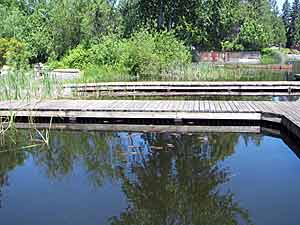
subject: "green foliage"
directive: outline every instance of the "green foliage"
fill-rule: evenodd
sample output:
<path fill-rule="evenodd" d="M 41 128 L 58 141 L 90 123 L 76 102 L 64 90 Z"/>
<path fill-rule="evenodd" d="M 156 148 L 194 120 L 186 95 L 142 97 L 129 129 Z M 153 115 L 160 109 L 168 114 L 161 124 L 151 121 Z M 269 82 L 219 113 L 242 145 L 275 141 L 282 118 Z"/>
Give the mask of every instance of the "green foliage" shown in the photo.
<path fill-rule="evenodd" d="M 286 0 L 283 6 L 282 12 L 282 20 L 284 25 L 287 42 L 286 41 L 286 46 L 289 48 L 299 48 L 300 50 L 300 1 L 298 0 L 294 0 L 291 8 L 290 1 Z"/>
<path fill-rule="evenodd" d="M 0 41 L 0 67 L 7 64 L 8 65 L 14 65 L 18 67 L 19 67 L 26 64 L 28 57 L 28 55 L 25 49 L 25 45 L 15 39 L 7 39 L 1 38 Z"/>
<path fill-rule="evenodd" d="M 261 63 L 264 64 L 280 64 L 282 63 L 284 59 L 283 60 L 284 50 L 285 52 L 284 48 L 281 52 L 279 49 L 265 48 L 261 50 L 261 55 L 262 53 L 261 59 Z"/>
<path fill-rule="evenodd" d="M 62 59 L 62 65 L 66 65 L 70 68 L 75 68 L 79 69 L 83 68 L 88 64 L 89 58 L 89 52 L 81 45 L 80 45 L 75 48 L 69 51 L 66 56 Z"/>
<path fill-rule="evenodd" d="M 88 44 L 96 42 L 104 36 L 112 32 L 118 32 L 118 24 L 120 19 L 115 12 L 113 7 L 108 1 L 102 0 L 95 0 L 91 1 L 81 0 L 65 0 L 37 1 L 11 0 L 9 3 L 0 1 L 0 38 L 15 38 L 23 42 L 30 53 L 30 62 L 44 62 L 51 58 L 57 59 L 66 53 L 70 49 L 74 48 L 80 43 Z"/>
<path fill-rule="evenodd" d="M 258 24 L 257 21 L 251 19 L 247 21 L 242 25 L 241 30 L 239 36 L 239 40 L 242 45 L 247 49 L 259 49 L 266 46 L 268 42 L 268 38 L 269 38 L 264 29 L 264 27 L 262 24 Z"/>
<path fill-rule="evenodd" d="M 266 81 L 283 80 L 285 76 L 285 72 L 279 71 L 261 70 L 252 65 L 239 66 L 233 65 L 227 65 L 224 67 L 217 66 L 212 64 L 201 63 L 199 64 L 190 64 L 183 66 L 175 66 L 168 70 L 164 71 L 161 76 L 160 80 L 165 81 Z"/>
<path fill-rule="evenodd" d="M 282 14 L 282 20 L 284 25 L 286 38 L 287 39 L 286 44 L 287 47 L 290 47 L 291 45 L 291 36 L 290 29 L 291 13 L 291 6 L 289 0 L 285 0 L 284 5 L 283 3 Z"/>
<path fill-rule="evenodd" d="M 117 36 L 108 36 L 102 39 L 100 43 L 86 49 L 80 45 L 76 48 L 70 51 L 64 56 L 60 62 L 54 62 L 50 63 L 50 67 L 69 67 L 83 69 L 89 77 L 94 72 L 95 76 L 104 76 L 98 74 L 105 72 L 110 74 L 114 73 L 119 74 L 128 74 L 134 77 L 141 76 L 145 76 L 159 74 L 162 70 L 167 68 L 174 64 L 185 64 L 191 60 L 190 54 L 185 47 L 182 42 L 178 41 L 172 34 L 166 32 L 158 33 L 150 33 L 146 31 L 142 31 L 134 34 L 131 38 L 125 39 L 118 38 Z"/>
<path fill-rule="evenodd" d="M 1 0 L 0 5 L 0 38 L 15 38 L 24 44 L 30 57 L 30 63 L 45 62 L 50 59 L 57 60 L 67 55 L 81 55 L 83 59 L 86 57 L 83 49 L 91 49 L 101 55 L 95 56 L 95 60 L 100 60 L 102 64 L 107 65 L 102 61 L 111 61 L 110 65 L 125 67 L 119 69 L 127 70 L 131 73 L 143 73 L 153 67 L 154 72 L 159 71 L 159 67 L 164 67 L 169 61 L 169 56 L 163 57 L 158 52 L 152 53 L 158 44 L 162 48 L 171 48 L 162 50 L 171 53 L 170 49 L 175 47 L 173 52 L 178 51 L 174 45 L 168 40 L 164 32 L 168 32 L 178 40 L 183 41 L 186 46 L 192 46 L 202 50 L 256 50 L 275 45 L 285 45 L 287 40 L 288 46 L 298 46 L 300 39 L 300 7 L 299 0 L 294 0 L 292 10 L 287 1 L 281 17 L 275 0 L 250 0 L 246 1 L 236 0 L 121 0 L 95 0 L 91 1 L 83 0 L 53 0 L 49 1 Z M 64 59 L 71 62 L 59 63 L 77 67 L 86 67 L 88 62 L 76 56 L 77 63 L 72 58 Z M 154 35 L 150 38 L 139 34 L 143 41 L 133 40 L 139 30 L 146 30 Z M 120 52 L 124 48 L 130 59 L 120 59 Z M 69 53 L 79 45 L 81 46 L 81 50 L 76 49 L 74 53 Z M 108 51 L 108 45 L 117 45 Z M 151 63 L 141 59 L 145 56 Z M 161 44 L 155 38 L 161 38 Z M 141 61 L 134 63 L 133 59 Z M 110 44 L 108 39 L 114 40 Z M 133 44 L 142 45 L 132 47 Z M 131 49 L 137 49 L 137 53 Z M 109 56 L 106 51 L 113 55 Z M 119 60 L 116 64 L 114 60 Z M 163 44 L 167 41 L 168 45 Z"/>
<path fill-rule="evenodd" d="M 285 0 L 285 1 L 282 8 L 282 19 L 286 28 L 286 32 L 290 21 L 291 13 L 291 7 L 290 2 L 289 0 Z"/>
<path fill-rule="evenodd" d="M 82 76 L 78 82 L 86 83 L 93 82 L 100 82 L 98 81 L 105 82 L 112 82 L 129 81 L 133 81 L 136 79 L 128 74 L 125 74 L 123 70 L 108 65 L 104 65 L 98 66 L 100 65 L 88 65 L 84 72 L 84 76 Z"/>
<path fill-rule="evenodd" d="M 222 49 L 224 51 L 242 51 L 244 50 L 244 46 L 242 44 L 238 44 L 237 41 L 238 40 L 235 40 L 231 41 L 225 41 L 221 43 Z"/>
<path fill-rule="evenodd" d="M 164 1 L 156 0 L 123 0 L 121 6 L 121 11 L 125 17 L 124 24 L 126 34 L 142 26 L 158 30 L 174 31 L 177 37 L 185 41 L 186 44 L 193 45 L 200 49 L 215 50 L 227 49 L 232 50 L 239 50 L 246 49 L 255 50 L 272 45 L 284 45 L 286 41 L 284 26 L 280 16 L 276 1 L 272 0 L 251 0 L 247 1 L 233 0 L 211 0 L 207 1 L 197 0 L 188 1 L 176 0 L 168 0 Z"/>

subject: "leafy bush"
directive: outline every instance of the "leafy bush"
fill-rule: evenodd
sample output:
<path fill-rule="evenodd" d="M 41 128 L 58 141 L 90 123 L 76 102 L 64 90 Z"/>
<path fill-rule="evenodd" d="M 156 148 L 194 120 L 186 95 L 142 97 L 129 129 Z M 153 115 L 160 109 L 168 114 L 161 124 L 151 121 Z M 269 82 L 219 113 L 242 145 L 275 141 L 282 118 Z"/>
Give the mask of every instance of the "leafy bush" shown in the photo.
<path fill-rule="evenodd" d="M 102 82 L 107 82 L 126 81 L 132 81 L 134 78 L 128 74 L 126 74 L 122 71 L 115 70 L 117 69 L 110 66 L 103 65 L 101 66 L 94 65 L 90 65 L 85 69 L 84 76 L 81 77 L 79 81 L 85 83 L 101 81 Z"/>
<path fill-rule="evenodd" d="M 277 49 L 267 48 L 263 48 L 261 51 L 262 56 L 261 57 L 261 63 L 264 64 L 279 64 L 283 62 L 284 60 L 284 56 L 283 58 L 284 53 L 283 53 Z"/>
<path fill-rule="evenodd" d="M 104 73 L 127 74 L 137 76 L 148 76 L 158 74 L 172 65 L 177 64 L 185 64 L 191 60 L 191 55 L 185 47 L 183 43 L 177 40 L 174 35 L 166 32 L 162 33 L 151 33 L 144 31 L 142 31 L 134 34 L 131 38 L 125 39 L 118 38 L 117 36 L 108 36 L 102 39 L 100 43 L 92 46 L 88 49 L 86 49 L 80 45 L 76 48 L 71 50 L 64 56 L 60 62 L 51 62 L 49 66 L 53 67 L 76 68 L 85 70 L 87 76 L 91 76 L 91 71 Z M 94 74 L 94 76 L 101 76 L 98 74 Z"/>
<path fill-rule="evenodd" d="M 244 50 L 244 46 L 240 44 L 237 43 L 237 40 L 233 40 L 235 41 L 225 41 L 221 43 L 222 49 L 224 51 L 242 51 Z"/>
<path fill-rule="evenodd" d="M 1 67 L 6 64 L 11 65 L 13 65 L 19 67 L 26 64 L 28 60 L 28 53 L 26 52 L 25 45 L 17 40 L 15 39 L 7 39 L 1 38 L 0 41 L 0 67 Z"/>
<path fill-rule="evenodd" d="M 89 61 L 89 55 L 88 51 L 82 46 L 80 45 L 75 48 L 69 51 L 67 55 L 63 59 L 62 63 L 64 64 L 62 65 L 68 65 L 69 67 L 79 69 L 83 67 L 86 67 Z"/>

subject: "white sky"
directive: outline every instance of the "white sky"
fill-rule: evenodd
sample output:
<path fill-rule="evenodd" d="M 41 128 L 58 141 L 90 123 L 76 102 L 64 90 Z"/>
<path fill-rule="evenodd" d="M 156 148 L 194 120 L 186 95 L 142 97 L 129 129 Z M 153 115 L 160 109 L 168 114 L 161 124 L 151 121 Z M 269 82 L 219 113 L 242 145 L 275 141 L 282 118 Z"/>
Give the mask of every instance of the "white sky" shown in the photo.
<path fill-rule="evenodd" d="M 280 10 L 282 10 L 283 2 L 284 4 L 285 0 L 277 0 L 278 4 Z M 290 1 L 291 3 L 291 0 Z"/>

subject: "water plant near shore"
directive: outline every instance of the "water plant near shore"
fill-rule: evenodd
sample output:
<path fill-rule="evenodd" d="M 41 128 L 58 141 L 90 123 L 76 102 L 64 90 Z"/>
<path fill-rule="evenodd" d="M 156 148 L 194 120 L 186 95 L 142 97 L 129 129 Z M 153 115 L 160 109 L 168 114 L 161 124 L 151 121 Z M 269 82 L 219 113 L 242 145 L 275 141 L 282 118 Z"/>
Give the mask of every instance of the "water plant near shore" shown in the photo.
<path fill-rule="evenodd" d="M 139 75 L 134 77 L 128 74 L 116 71 L 110 70 L 105 70 L 96 66 L 92 66 L 85 70 L 81 77 L 75 81 L 77 83 L 100 82 L 115 82 L 138 81 L 275 81 L 286 80 L 290 79 L 288 72 L 284 71 L 277 71 L 260 69 L 242 66 L 238 68 L 234 67 L 209 64 L 205 63 L 194 64 L 190 63 L 185 65 L 174 65 L 168 68 L 163 70 L 159 73 L 151 73 Z M 74 81 L 70 82 L 74 83 Z"/>
<path fill-rule="evenodd" d="M 35 73 L 31 70 L 27 70 L 23 69 L 19 70 L 11 68 L 6 73 L 1 75 L 0 78 L 0 100 L 25 100 L 40 99 L 50 97 L 54 97 L 59 94 L 60 88 L 60 82 L 53 78 L 51 74 L 46 71 L 41 77 L 36 77 Z"/>
<path fill-rule="evenodd" d="M 12 151 L 21 151 L 25 150 L 28 151 L 32 150 L 36 150 L 36 147 L 42 147 L 40 146 L 46 147 L 42 149 L 46 149 L 49 147 L 51 127 L 52 123 L 52 118 L 50 121 L 48 128 L 44 129 L 38 129 L 35 123 L 32 118 L 28 118 L 28 123 L 26 127 L 26 132 L 21 132 L 21 131 L 15 122 L 15 114 L 13 113 L 9 116 L 0 118 L 0 144 L 1 148 L 0 153 Z M 20 144 L 20 140 L 22 142 L 27 139 L 27 145 Z M 23 135 L 26 134 L 26 136 Z"/>
<path fill-rule="evenodd" d="M 163 71 L 161 75 L 161 80 L 168 81 L 255 81 L 282 80 L 287 79 L 281 75 L 286 73 L 285 72 L 279 71 L 261 70 L 253 68 L 246 68 L 242 67 L 238 68 L 232 68 L 221 65 L 216 65 L 204 63 L 199 64 L 179 65 L 174 65 L 171 69 Z"/>

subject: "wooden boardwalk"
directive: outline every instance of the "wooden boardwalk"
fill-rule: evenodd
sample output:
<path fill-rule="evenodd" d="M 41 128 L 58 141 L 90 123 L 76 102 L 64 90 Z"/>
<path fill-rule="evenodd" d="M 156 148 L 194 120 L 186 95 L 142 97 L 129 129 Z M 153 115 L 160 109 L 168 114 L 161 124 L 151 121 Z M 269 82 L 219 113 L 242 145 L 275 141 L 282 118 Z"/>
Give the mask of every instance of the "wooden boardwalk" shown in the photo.
<path fill-rule="evenodd" d="M 73 120 L 77 118 L 125 119 L 163 119 L 186 120 L 223 120 L 232 121 L 236 120 L 241 121 L 267 121 L 279 123 L 298 137 L 300 137 L 300 102 L 272 102 L 250 101 L 142 101 L 120 100 L 48 100 L 46 101 L 33 101 L 29 102 L 11 101 L 6 101 L 0 102 L 0 117 L 15 116 L 15 117 L 62 118 L 69 118 Z"/>
<path fill-rule="evenodd" d="M 65 93 L 70 94 L 75 93 L 83 95 L 90 93 L 96 93 L 101 95 L 118 96 L 142 96 L 167 95 L 176 96 L 199 95 L 243 95 L 247 96 L 256 95 L 266 96 L 275 95 L 279 96 L 282 95 L 300 95 L 300 82 L 282 81 L 258 82 L 254 81 L 248 82 L 238 82 L 235 81 L 231 82 L 124 82 L 100 83 L 78 84 L 69 84 L 64 86 Z"/>

